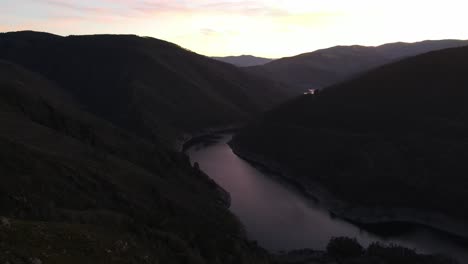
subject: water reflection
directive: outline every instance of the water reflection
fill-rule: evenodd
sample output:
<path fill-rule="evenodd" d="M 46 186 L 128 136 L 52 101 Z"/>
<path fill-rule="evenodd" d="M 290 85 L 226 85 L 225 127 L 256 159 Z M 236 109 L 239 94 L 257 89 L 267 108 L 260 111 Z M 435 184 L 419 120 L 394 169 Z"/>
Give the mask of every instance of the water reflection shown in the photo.
<path fill-rule="evenodd" d="M 411 248 L 417 248 L 418 252 L 443 253 L 456 257 L 461 260 L 468 260 L 468 249 L 435 232 L 422 227 L 415 227 L 400 233 L 398 237 L 384 238 L 361 230 L 357 227 L 340 219 L 332 218 L 327 211 L 305 198 L 292 188 L 280 183 L 235 155 L 227 144 L 232 135 L 224 135 L 216 139 L 216 143 L 194 145 L 187 150 L 192 162 L 199 162 L 200 168 L 204 171 L 231 194 L 231 211 L 238 216 L 246 228 L 250 238 L 258 241 L 260 245 L 270 250 L 275 251 L 305 248 L 324 249 L 331 237 L 336 236 L 355 237 L 365 246 L 374 241 L 393 242 Z"/>

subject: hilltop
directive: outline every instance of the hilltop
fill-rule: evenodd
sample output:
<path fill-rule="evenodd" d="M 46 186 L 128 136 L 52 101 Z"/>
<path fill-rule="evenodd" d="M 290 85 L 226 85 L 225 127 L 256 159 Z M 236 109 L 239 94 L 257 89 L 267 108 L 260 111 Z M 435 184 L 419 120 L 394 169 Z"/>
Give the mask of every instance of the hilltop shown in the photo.
<path fill-rule="evenodd" d="M 267 77 L 271 79 L 288 85 L 291 90 L 299 94 L 308 89 L 320 89 L 349 79 L 363 73 L 376 67 L 402 59 L 431 51 L 468 45 L 468 41 L 460 40 L 438 40 L 434 41 L 425 41 L 413 43 L 406 43 L 400 42 L 387 44 L 375 47 L 359 46 L 338 46 L 276 60 L 264 65 L 246 68 L 248 72 Z"/>
<path fill-rule="evenodd" d="M 152 38 L 146 38 L 129 35 L 98 35 L 62 37 L 46 33 L 26 31 L 0 34 L 0 59 L 11 61 L 40 74 L 57 84 L 62 90 L 66 91 L 88 111 L 120 127 L 149 138 L 162 138 L 167 141 L 172 141 L 183 133 L 193 133 L 206 127 L 220 127 L 234 123 L 241 123 L 285 99 L 285 88 L 263 78 L 250 75 L 229 64 L 223 63 L 191 52 L 171 43 Z"/>
<path fill-rule="evenodd" d="M 272 59 L 257 57 L 249 55 L 240 55 L 242 56 L 237 56 L 217 57 L 211 57 L 214 59 L 228 63 L 235 65 L 239 67 L 245 67 L 263 65 L 272 61 L 274 60 Z"/>

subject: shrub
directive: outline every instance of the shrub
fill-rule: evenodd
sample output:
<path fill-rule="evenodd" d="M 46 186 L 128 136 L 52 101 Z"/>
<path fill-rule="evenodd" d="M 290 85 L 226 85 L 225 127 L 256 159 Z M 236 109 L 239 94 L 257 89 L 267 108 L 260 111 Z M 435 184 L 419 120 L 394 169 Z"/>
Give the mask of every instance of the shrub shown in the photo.
<path fill-rule="evenodd" d="M 356 257 L 361 256 L 364 252 L 364 251 L 363 247 L 359 244 L 355 238 L 341 237 L 333 237 L 330 241 L 327 246 L 327 253 L 331 256 L 338 258 L 345 258 Z"/>
<path fill-rule="evenodd" d="M 378 242 L 375 242 L 368 246 L 367 253 L 369 256 L 390 257 L 413 257 L 417 255 L 415 251 L 415 250 L 410 249 L 406 248 L 396 245 L 392 244 L 388 245 L 384 245 Z"/>

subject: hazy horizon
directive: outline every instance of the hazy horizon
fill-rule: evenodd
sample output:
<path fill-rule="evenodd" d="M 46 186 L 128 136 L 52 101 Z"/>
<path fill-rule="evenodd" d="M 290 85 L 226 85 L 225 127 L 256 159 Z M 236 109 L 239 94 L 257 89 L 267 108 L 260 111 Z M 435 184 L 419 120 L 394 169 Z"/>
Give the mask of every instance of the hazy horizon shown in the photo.
<path fill-rule="evenodd" d="M 243 54 L 269 58 L 277 58 L 290 56 L 338 45 L 355 45 L 374 46 L 394 42 L 415 42 L 430 39 L 468 39 L 462 27 L 468 23 L 468 18 L 464 13 L 466 4 L 460 0 L 438 1 L 393 1 L 379 2 L 364 0 L 351 1 L 330 0 L 326 1 L 240 0 L 224 0 L 220 1 L 206 0 L 185 1 L 153 0 L 94 0 L 73 1 L 69 0 L 0 0 L 0 6 L 3 14 L 0 20 L 0 32 L 26 30 L 44 31 L 60 35 L 102 34 L 134 34 L 153 37 L 172 42 L 191 50 L 209 56 L 235 56 Z"/>

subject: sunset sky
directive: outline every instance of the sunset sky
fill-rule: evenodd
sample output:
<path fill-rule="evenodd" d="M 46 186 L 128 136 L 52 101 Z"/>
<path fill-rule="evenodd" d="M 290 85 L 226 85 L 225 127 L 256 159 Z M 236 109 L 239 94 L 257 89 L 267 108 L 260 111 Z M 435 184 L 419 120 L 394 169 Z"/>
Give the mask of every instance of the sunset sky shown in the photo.
<path fill-rule="evenodd" d="M 249 54 L 273 58 L 288 56 L 336 45 L 348 45 L 352 44 L 375 45 L 398 41 L 412 42 L 428 39 L 443 39 L 447 38 L 468 39 L 468 20 L 466 0 L 423 1 L 417 0 L 395 0 L 389 1 L 367 0 L 178 0 L 0 0 L 0 31 L 34 30 L 55 33 L 60 35 L 105 33 L 132 34 L 155 37 L 176 43 L 186 48 L 205 55 L 214 56 Z"/>

